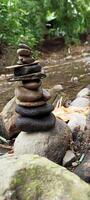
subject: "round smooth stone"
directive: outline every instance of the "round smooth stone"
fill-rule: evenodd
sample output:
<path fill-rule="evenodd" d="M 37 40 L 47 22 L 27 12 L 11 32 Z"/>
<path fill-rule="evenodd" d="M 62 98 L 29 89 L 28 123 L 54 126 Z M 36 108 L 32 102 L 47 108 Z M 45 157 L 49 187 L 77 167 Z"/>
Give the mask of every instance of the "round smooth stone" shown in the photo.
<path fill-rule="evenodd" d="M 28 89 L 34 90 L 38 89 L 41 85 L 41 83 L 42 83 L 40 79 L 35 79 L 37 80 L 28 81 L 24 81 L 26 80 L 22 81 L 24 87 Z"/>
<path fill-rule="evenodd" d="M 31 52 L 31 48 L 27 45 L 23 43 L 21 43 L 17 46 L 21 49 L 21 48 L 25 49 L 29 49 Z"/>
<path fill-rule="evenodd" d="M 25 56 L 19 56 L 19 61 L 21 65 L 21 63 L 25 64 L 29 64 L 35 61 L 34 58 L 30 57 L 23 55 Z"/>
<path fill-rule="evenodd" d="M 31 52 L 29 49 L 21 48 L 17 50 L 18 57 L 19 56 L 30 56 Z"/>
<path fill-rule="evenodd" d="M 50 93 L 45 89 L 43 89 L 43 99 L 46 101 L 48 101 L 51 97 Z"/>
<path fill-rule="evenodd" d="M 27 117 L 20 117 L 22 116 L 17 117 L 16 122 L 16 126 L 20 131 L 24 131 L 28 133 L 31 131 L 35 132 L 38 131 L 47 131 L 54 127 L 55 125 L 55 121 L 56 121 L 55 117 L 52 113 L 48 115 L 49 116 L 38 118 L 39 119 L 35 119 Z"/>
<path fill-rule="evenodd" d="M 54 110 L 54 106 L 50 105 L 52 104 L 46 103 L 45 105 L 34 108 L 28 108 L 23 106 L 17 105 L 16 106 L 15 111 L 22 116 L 31 117 L 43 116 L 47 115 L 53 111 Z"/>
<path fill-rule="evenodd" d="M 42 98 L 43 94 L 43 90 L 40 88 L 39 88 L 36 90 L 29 90 L 25 88 L 22 86 L 18 86 L 15 90 L 15 94 L 16 98 L 22 102 L 30 102 L 40 100 L 38 99 Z"/>
<path fill-rule="evenodd" d="M 23 102 L 19 101 L 16 97 L 16 104 L 27 107 L 37 107 L 45 104 L 47 103 L 43 100 L 38 101 L 34 102 Z"/>
<path fill-rule="evenodd" d="M 28 74 L 39 72 L 41 71 L 41 66 L 38 64 L 36 65 L 24 66 L 20 68 L 15 68 L 14 71 L 14 75 L 17 76 L 22 76 Z"/>

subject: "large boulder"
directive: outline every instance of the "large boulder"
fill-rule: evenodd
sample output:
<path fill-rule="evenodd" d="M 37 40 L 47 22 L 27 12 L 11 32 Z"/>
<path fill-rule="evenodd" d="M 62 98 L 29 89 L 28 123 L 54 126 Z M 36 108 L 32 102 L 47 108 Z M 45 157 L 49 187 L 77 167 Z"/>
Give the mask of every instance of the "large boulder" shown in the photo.
<path fill-rule="evenodd" d="M 70 142 L 70 131 L 66 124 L 66 123 L 61 120 L 56 120 L 56 123 L 54 128 L 46 132 L 39 132 L 29 133 L 21 132 L 17 137 L 14 144 L 14 151 L 16 155 L 23 154 L 38 154 L 38 155 L 46 157 L 51 160 L 57 163 L 61 163 L 62 160 L 65 154 Z"/>
<path fill-rule="evenodd" d="M 42 157 L 42 158 L 36 155 L 24 155 L 22 156 L 9 156 L 0 158 L 0 200 L 38 200 L 36 199 L 45 200 L 90 200 L 90 186 L 79 178 L 79 177 L 74 174 L 70 172 L 66 169 L 52 162 L 47 159 Z"/>
<path fill-rule="evenodd" d="M 15 136 L 19 133 L 19 129 L 18 131 L 15 124 L 16 123 L 16 119 L 17 115 L 15 111 L 15 107 L 16 105 L 15 101 L 15 97 L 13 98 L 8 102 L 4 108 L 1 113 L 1 117 L 4 129 L 5 129 L 5 132 L 1 135 L 5 135 L 6 138 L 10 138 Z"/>

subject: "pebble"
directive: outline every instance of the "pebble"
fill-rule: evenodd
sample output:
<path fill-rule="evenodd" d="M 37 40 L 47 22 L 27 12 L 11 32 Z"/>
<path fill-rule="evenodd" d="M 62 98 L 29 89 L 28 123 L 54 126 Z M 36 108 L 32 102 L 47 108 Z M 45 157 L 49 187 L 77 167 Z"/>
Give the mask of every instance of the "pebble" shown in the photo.
<path fill-rule="evenodd" d="M 74 83 L 78 83 L 79 82 L 79 78 L 77 77 L 71 77 L 71 78 L 70 82 Z"/>
<path fill-rule="evenodd" d="M 73 163 L 72 162 L 76 160 L 76 157 L 74 153 L 72 152 L 74 151 L 68 150 L 65 155 L 63 159 L 63 166 L 69 166 Z"/>
<path fill-rule="evenodd" d="M 72 166 L 75 167 L 79 166 L 78 165 L 78 163 L 76 162 L 72 162 Z"/>

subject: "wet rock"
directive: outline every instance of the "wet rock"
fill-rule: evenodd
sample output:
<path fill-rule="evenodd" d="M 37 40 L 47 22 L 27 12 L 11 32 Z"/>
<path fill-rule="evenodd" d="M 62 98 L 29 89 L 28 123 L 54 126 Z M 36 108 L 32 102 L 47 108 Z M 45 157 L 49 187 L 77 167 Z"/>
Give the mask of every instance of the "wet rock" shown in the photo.
<path fill-rule="evenodd" d="M 3 126 L 5 130 L 5 136 L 6 138 L 10 138 L 16 136 L 19 132 L 19 131 L 16 127 L 16 120 L 17 114 L 15 112 L 15 108 L 16 104 L 15 101 L 15 97 L 13 98 L 8 102 L 4 108 L 1 113 L 1 115 Z"/>
<path fill-rule="evenodd" d="M 86 155 L 84 159 L 80 165 L 76 168 L 74 172 L 76 173 L 74 174 L 76 174 L 85 181 L 89 183 L 90 183 L 90 150 Z"/>
<path fill-rule="evenodd" d="M 38 132 L 32 133 L 34 132 L 24 133 L 26 132 L 21 132 L 16 139 L 14 145 L 14 150 L 15 154 L 19 155 L 20 154 L 37 154 L 41 156 L 44 156 L 53 161 L 57 163 L 61 163 L 62 160 L 65 154 L 69 144 L 70 140 L 70 131 L 65 123 L 61 120 L 57 120 L 54 128 L 49 131 L 45 132 L 41 132 L 43 131 L 36 133 Z"/>
<path fill-rule="evenodd" d="M 63 159 L 63 166 L 69 166 L 73 163 L 72 162 L 76 160 L 76 157 L 74 153 L 72 152 L 74 151 L 68 150 L 65 155 Z"/>
<path fill-rule="evenodd" d="M 89 200 L 90 198 L 90 186 L 79 178 L 79 177 L 72 173 L 66 169 L 54 163 L 47 159 L 42 157 L 42 158 L 36 155 L 25 155 L 21 156 L 14 156 L 10 157 L 10 156 L 5 157 L 4 155 L 0 161 L 3 164 L 0 164 L 0 200 L 10 199 L 14 200 L 18 198 L 18 199 L 23 200 L 29 199 L 32 200 L 40 199 L 45 200 L 75 200 L 78 198 L 78 200 Z"/>

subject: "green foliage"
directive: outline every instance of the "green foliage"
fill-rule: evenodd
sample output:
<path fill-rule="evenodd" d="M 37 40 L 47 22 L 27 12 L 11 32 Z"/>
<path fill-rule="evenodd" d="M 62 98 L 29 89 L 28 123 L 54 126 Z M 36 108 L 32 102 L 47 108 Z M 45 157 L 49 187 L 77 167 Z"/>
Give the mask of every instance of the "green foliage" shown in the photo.
<path fill-rule="evenodd" d="M 38 44 L 38 42 L 42 41 L 47 31 L 46 26 L 46 23 L 48 23 L 53 20 L 53 26 L 52 28 L 48 30 L 48 33 L 50 37 L 54 37 L 64 35 L 66 42 L 70 42 L 74 41 L 78 39 L 79 34 L 90 29 L 90 1 L 88 0 L 25 0 L 1 0 L 0 3 L 0 41 L 3 42 L 3 41 L 8 43 L 17 45 L 20 41 L 24 41 L 30 44 L 31 48 Z"/>

